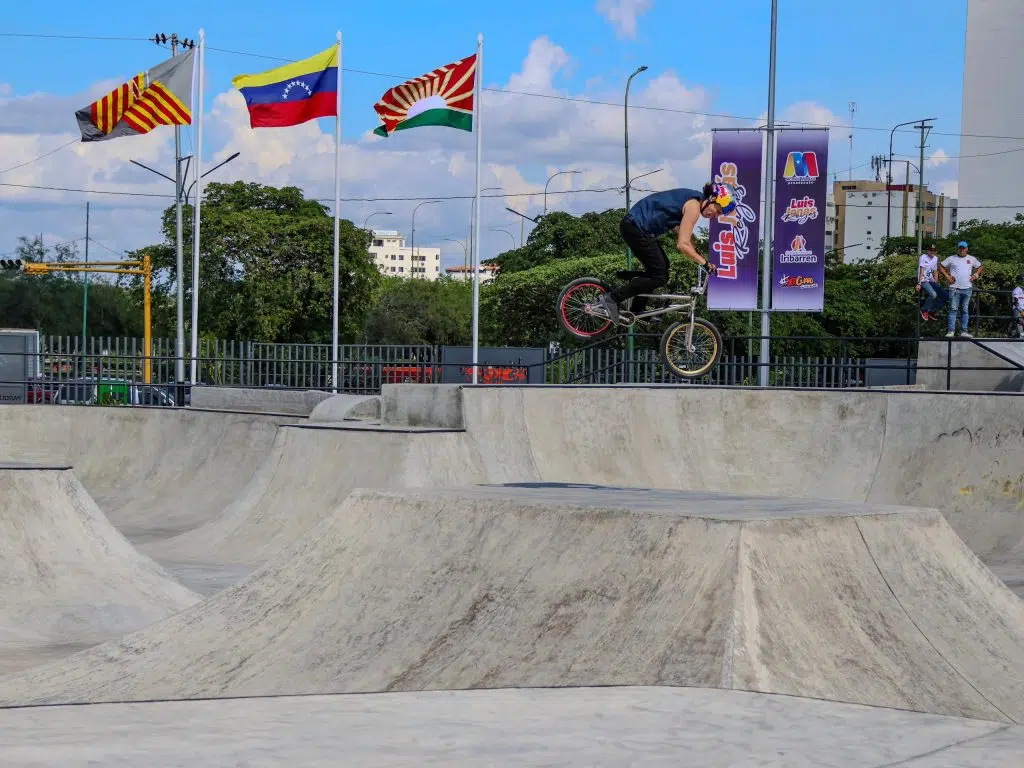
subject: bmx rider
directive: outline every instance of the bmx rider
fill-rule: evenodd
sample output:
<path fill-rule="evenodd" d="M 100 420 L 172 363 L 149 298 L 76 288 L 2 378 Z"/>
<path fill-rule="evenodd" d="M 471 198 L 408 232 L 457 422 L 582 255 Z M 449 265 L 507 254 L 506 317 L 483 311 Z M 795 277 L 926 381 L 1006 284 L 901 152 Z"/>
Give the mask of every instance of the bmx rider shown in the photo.
<path fill-rule="evenodd" d="M 736 207 L 736 193 L 730 185 L 708 183 L 701 191 L 685 188 L 677 188 L 652 194 L 637 202 L 621 220 L 620 232 L 626 244 L 645 268 L 644 274 L 603 295 L 597 302 L 597 307 L 604 309 L 615 324 L 619 322 L 619 304 L 625 300 L 637 297 L 631 309 L 636 315 L 646 310 L 647 298 L 638 294 L 648 294 L 668 283 L 669 262 L 658 238 L 667 232 L 677 231 L 676 249 L 697 264 L 715 274 L 717 267 L 697 251 L 693 243 L 693 231 L 700 217 L 711 219 L 732 213 Z"/>

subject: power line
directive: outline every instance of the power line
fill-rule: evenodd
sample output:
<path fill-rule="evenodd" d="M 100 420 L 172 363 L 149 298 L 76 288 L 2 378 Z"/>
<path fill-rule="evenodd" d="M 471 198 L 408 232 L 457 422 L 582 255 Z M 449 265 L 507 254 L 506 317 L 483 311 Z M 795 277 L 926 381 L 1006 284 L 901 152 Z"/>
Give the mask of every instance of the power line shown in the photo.
<path fill-rule="evenodd" d="M 35 33 L 14 33 L 0 32 L 0 37 L 32 38 L 80 40 L 117 41 L 147 41 L 148 38 L 112 36 L 76 35 L 66 35 Z"/>
<path fill-rule="evenodd" d="M 115 196 L 130 196 L 173 199 L 173 195 L 168 194 L 58 187 L 52 186 L 15 184 L 0 182 L 0 186 L 91 194 L 103 194 Z M 474 194 L 467 195 L 383 197 L 365 197 L 341 198 L 341 202 L 412 202 L 428 200 L 473 200 Z M 603 194 L 623 191 L 623 186 L 608 186 L 610 187 L 575 190 L 548 190 L 547 196 L 582 194 Z M 543 190 L 498 194 L 482 194 L 481 198 L 493 198 L 498 199 L 543 196 Z M 1024 208 L 1024 202 L 1012 204 L 996 204 L 967 206 L 957 205 L 959 210 Z M 877 208 L 877 205 L 836 203 L 836 207 L 863 208 Z M 333 202 L 333 198 L 306 198 L 318 202 Z"/>
<path fill-rule="evenodd" d="M 73 139 L 49 151 L 31 159 L 10 167 L 0 170 L 0 174 L 3 174 L 30 164 L 42 159 L 78 142 L 78 139 Z"/>

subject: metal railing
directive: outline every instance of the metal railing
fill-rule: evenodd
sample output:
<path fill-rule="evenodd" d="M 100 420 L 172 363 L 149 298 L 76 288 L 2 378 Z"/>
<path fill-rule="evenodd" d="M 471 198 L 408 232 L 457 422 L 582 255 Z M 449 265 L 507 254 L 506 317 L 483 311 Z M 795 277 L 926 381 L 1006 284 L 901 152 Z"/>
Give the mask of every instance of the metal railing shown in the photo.
<path fill-rule="evenodd" d="M 913 339 L 893 337 L 772 337 L 772 346 L 778 353 L 764 363 L 752 351 L 759 349 L 760 336 L 727 337 L 721 360 L 706 376 L 692 381 L 678 380 L 664 367 L 657 350 L 657 334 L 636 334 L 631 358 L 621 337 L 547 354 L 543 364 L 543 381 L 549 384 L 597 385 L 632 384 L 758 386 L 760 367 L 767 365 L 771 387 L 826 389 L 915 384 L 921 371 L 940 371 L 942 382 L 933 388 L 951 389 L 954 372 L 983 371 L 1022 372 L 1017 363 L 1024 340 L 996 339 Z M 91 338 L 84 345 L 75 337 L 42 337 L 32 368 L 39 376 L 26 380 L 3 373 L 0 388 L 26 386 L 28 403 L 121 403 L 133 405 L 176 405 L 189 403 L 188 389 L 175 386 L 173 339 L 153 340 L 152 385 L 143 384 L 142 372 L 146 362 L 141 339 Z M 200 345 L 199 384 L 229 387 L 332 391 L 330 346 L 325 344 L 273 344 L 253 342 L 205 341 Z M 444 348 L 425 345 L 343 345 L 340 349 L 338 391 L 350 393 L 378 394 L 383 384 L 406 382 L 428 383 L 442 381 Z M 991 351 L 995 342 L 1011 344 L 1005 355 L 996 350 L 994 365 L 966 366 L 954 363 L 954 349 L 957 344 L 981 344 Z M 937 364 L 926 367 L 919 362 L 918 347 L 922 340 L 947 347 Z M 527 380 L 522 374 L 481 379 L 514 383 Z"/>

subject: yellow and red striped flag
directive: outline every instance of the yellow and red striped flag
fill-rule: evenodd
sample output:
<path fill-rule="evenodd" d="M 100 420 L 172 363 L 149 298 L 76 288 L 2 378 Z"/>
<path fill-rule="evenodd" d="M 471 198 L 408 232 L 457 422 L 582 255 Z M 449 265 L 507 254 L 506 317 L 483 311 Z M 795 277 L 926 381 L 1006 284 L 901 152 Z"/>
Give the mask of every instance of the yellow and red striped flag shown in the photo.
<path fill-rule="evenodd" d="M 161 63 L 149 70 L 141 73 L 83 109 L 77 111 L 76 115 L 83 142 L 107 140 L 124 136 L 145 134 L 160 126 L 189 125 L 193 119 L 191 113 L 194 48 Z"/>

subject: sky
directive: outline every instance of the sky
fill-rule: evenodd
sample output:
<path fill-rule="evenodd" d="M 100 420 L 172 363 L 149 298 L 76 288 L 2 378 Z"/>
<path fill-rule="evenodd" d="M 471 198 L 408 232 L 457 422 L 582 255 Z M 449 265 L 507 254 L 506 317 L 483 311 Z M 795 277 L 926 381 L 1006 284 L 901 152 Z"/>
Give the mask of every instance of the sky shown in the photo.
<path fill-rule="evenodd" d="M 657 171 L 633 183 L 632 201 L 652 191 L 683 185 L 698 188 L 709 179 L 712 127 L 764 125 L 768 110 L 770 0 L 735 0 L 722 6 L 679 0 L 523 0 L 512 3 L 469 3 L 453 0 L 391 0 L 387 3 L 345 3 L 329 0 L 179 1 L 170 5 L 107 3 L 103 15 L 87 4 L 54 0 L 45 16 L 29 3 L 6 6 L 0 35 L 0 255 L 12 252 L 21 236 L 42 235 L 47 245 L 83 239 L 90 202 L 90 258 L 117 258 L 126 251 L 161 241 L 160 215 L 173 199 L 173 183 L 129 163 L 132 159 L 174 176 L 173 128 L 110 141 L 82 143 L 73 113 L 131 77 L 166 60 L 171 52 L 146 39 L 157 33 L 206 40 L 203 112 L 203 170 L 239 151 L 240 156 L 204 179 L 300 186 L 308 197 L 334 201 L 334 120 L 324 119 L 289 128 L 251 130 L 242 97 L 231 85 L 232 76 L 256 73 L 323 51 L 343 32 L 342 217 L 369 226 L 410 234 L 413 210 L 422 199 L 449 198 L 418 208 L 415 223 L 417 245 L 441 247 L 444 266 L 463 263 L 475 180 L 475 135 L 466 132 L 429 127 L 376 138 L 374 104 L 391 86 L 476 52 L 477 34 L 484 35 L 481 176 L 487 198 L 482 202 L 481 259 L 518 244 L 531 227 L 506 206 L 532 217 L 546 208 L 580 214 L 624 205 L 623 95 L 628 76 L 641 64 L 649 69 L 633 78 L 629 100 L 630 177 Z M 925 183 L 934 191 L 956 195 L 967 0 L 779 0 L 775 99 L 777 122 L 831 126 L 828 171 L 832 178 L 874 178 L 870 157 L 888 154 L 890 131 L 896 123 L 935 118 L 926 148 Z M 918 136 L 907 127 L 894 135 L 894 158 L 916 161 Z M 181 133 L 183 155 L 195 153 L 195 121 Z M 851 163 L 848 104 L 856 102 Z"/>

